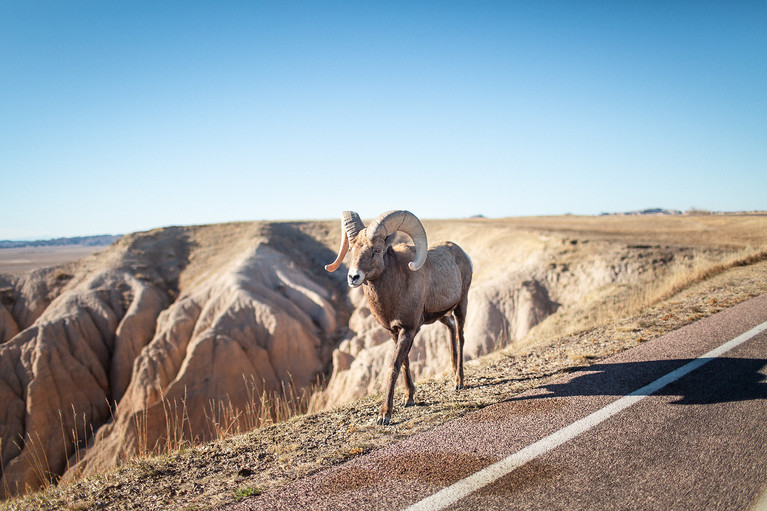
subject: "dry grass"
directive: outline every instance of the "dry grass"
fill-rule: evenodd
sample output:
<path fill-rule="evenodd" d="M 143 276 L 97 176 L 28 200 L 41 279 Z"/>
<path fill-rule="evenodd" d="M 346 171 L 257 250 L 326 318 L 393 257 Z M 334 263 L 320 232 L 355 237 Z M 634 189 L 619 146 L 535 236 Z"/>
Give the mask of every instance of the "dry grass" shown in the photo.
<path fill-rule="evenodd" d="M 487 222 L 491 224 L 499 223 L 534 232 L 550 232 L 581 239 L 623 241 L 634 244 L 645 243 L 653 244 L 660 243 L 675 246 L 702 247 L 729 247 L 740 248 L 750 246 L 762 246 L 767 244 L 767 214 L 728 214 L 701 216 L 694 215 L 674 216 L 565 216 L 513 218 L 498 220 L 471 220 L 466 222 Z"/>
<path fill-rule="evenodd" d="M 292 380 L 284 382 L 280 391 L 269 392 L 252 378 L 243 382 L 250 398 L 244 409 L 236 407 L 227 399 L 211 400 L 202 412 L 207 419 L 210 438 L 219 441 L 282 422 L 306 413 L 312 393 L 318 391 L 319 383 L 309 388 L 297 389 Z M 161 442 L 151 445 L 148 440 L 148 413 L 145 409 L 134 416 L 134 425 L 138 434 L 136 452 L 122 453 L 126 462 L 146 466 L 146 461 L 159 456 L 168 456 L 205 443 L 200 437 L 191 434 L 189 411 L 185 398 L 170 401 L 163 399 L 162 404 L 166 428 L 165 435 Z M 68 417 L 59 409 L 59 420 L 63 446 L 75 445 L 74 453 L 65 452 L 67 470 L 77 466 L 86 440 L 94 436 L 93 428 L 84 413 L 79 413 L 73 405 Z M 42 493 L 59 482 L 59 477 L 51 468 L 43 443 L 36 432 L 30 432 L 24 440 L 17 442 L 16 448 L 23 452 L 39 481 Z M 29 493 L 28 488 L 21 492 L 17 487 L 15 494 Z M 11 489 L 6 487 L 5 491 L 10 494 Z"/>
<path fill-rule="evenodd" d="M 311 395 L 319 389 L 319 383 L 307 388 L 297 389 L 292 380 L 282 383 L 282 388 L 278 391 L 267 391 L 263 382 L 259 385 L 252 376 L 248 381 L 243 375 L 243 383 L 249 398 L 244 408 L 234 406 L 228 398 L 209 401 L 206 407 L 201 411 L 206 419 L 208 431 L 207 438 L 219 441 L 254 430 L 285 421 L 307 412 Z M 137 453 L 123 456 L 129 461 L 133 459 L 143 460 L 162 455 L 168 455 L 208 442 L 191 433 L 190 420 L 190 411 L 186 403 L 186 398 L 178 400 L 162 400 L 163 411 L 166 427 L 165 435 L 161 441 L 154 445 L 148 444 L 147 419 L 146 412 L 137 414 L 134 418 L 138 439 Z"/>
<path fill-rule="evenodd" d="M 677 265 L 673 267 L 666 278 L 640 290 L 630 306 L 629 312 L 637 312 L 645 308 L 670 297 L 689 287 L 735 267 L 751 265 L 767 259 L 767 244 L 759 247 L 749 246 L 720 258 L 713 258 L 708 254 L 704 253 L 696 256 L 690 265 Z"/>
<path fill-rule="evenodd" d="M 632 285 L 609 286 L 597 294 L 585 298 L 581 304 L 567 308 L 549 317 L 531 330 L 529 334 L 516 345 L 521 346 L 534 345 L 556 336 L 568 335 L 614 323 L 628 317 L 632 317 L 698 283 L 714 277 L 736 267 L 753 265 L 767 259 L 767 245 L 759 247 L 748 247 L 722 252 L 700 249 L 695 250 L 689 258 L 678 258 L 659 274 L 652 273 L 644 280 Z"/>
<path fill-rule="evenodd" d="M 671 297 L 692 286 L 735 267 L 751 265 L 767 259 L 767 248 L 759 247 L 747 247 L 715 258 L 711 253 L 701 251 L 694 254 L 691 260 L 678 262 L 670 267 L 661 278 L 654 278 L 647 285 L 634 287 L 624 296 L 619 296 L 612 307 L 601 307 L 598 321 L 588 327 L 594 327 L 616 321 L 623 317 L 635 315 L 645 309 Z"/>

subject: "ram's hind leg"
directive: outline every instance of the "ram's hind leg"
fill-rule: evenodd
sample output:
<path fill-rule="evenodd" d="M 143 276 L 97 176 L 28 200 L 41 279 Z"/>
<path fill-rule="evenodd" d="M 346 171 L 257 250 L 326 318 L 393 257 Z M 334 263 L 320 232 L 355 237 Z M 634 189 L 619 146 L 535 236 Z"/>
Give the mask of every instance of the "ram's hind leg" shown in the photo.
<path fill-rule="evenodd" d="M 464 296 L 459 303 L 454 313 L 457 329 L 457 364 L 458 366 L 456 370 L 456 389 L 462 389 L 464 385 L 463 356 L 463 350 L 465 341 L 464 334 L 464 330 L 468 301 L 466 296 Z"/>
<path fill-rule="evenodd" d="M 458 341 L 455 321 L 451 313 L 440 318 L 440 322 L 444 324 L 448 329 L 450 333 L 450 350 L 453 370 L 457 375 L 458 367 Z"/>
<path fill-rule="evenodd" d="M 463 336 L 462 332 L 463 323 L 458 321 L 458 309 L 455 313 L 455 318 L 451 315 L 444 316 L 440 320 L 448 329 L 450 333 L 450 346 L 452 365 L 455 375 L 455 388 L 458 390 L 463 388 Z"/>

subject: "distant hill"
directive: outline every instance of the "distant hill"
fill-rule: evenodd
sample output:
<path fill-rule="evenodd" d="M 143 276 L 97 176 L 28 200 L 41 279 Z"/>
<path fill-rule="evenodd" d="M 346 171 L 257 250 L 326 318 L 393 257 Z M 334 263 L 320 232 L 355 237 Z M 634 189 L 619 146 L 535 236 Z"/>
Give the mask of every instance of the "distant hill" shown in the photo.
<path fill-rule="evenodd" d="M 59 238 L 47 240 L 23 241 L 0 240 L 0 249 L 9 248 L 37 247 L 60 246 L 105 246 L 110 245 L 121 238 L 123 235 L 95 235 L 93 236 L 86 236 L 63 238 Z"/>
<path fill-rule="evenodd" d="M 649 208 L 640 210 L 623 212 L 603 212 L 599 216 L 651 216 L 672 215 L 676 216 L 681 215 L 698 216 L 717 215 L 721 216 L 726 215 L 730 216 L 745 215 L 757 215 L 762 216 L 767 214 L 767 211 L 761 210 L 747 210 L 725 211 L 717 211 L 695 208 L 691 208 L 685 211 L 661 208 Z"/>
<path fill-rule="evenodd" d="M 620 212 L 616 213 L 612 212 L 606 212 L 601 214 L 602 216 L 625 215 L 633 216 L 634 215 L 680 215 L 684 214 L 682 211 L 662 208 L 647 208 L 647 209 L 625 212 Z"/>

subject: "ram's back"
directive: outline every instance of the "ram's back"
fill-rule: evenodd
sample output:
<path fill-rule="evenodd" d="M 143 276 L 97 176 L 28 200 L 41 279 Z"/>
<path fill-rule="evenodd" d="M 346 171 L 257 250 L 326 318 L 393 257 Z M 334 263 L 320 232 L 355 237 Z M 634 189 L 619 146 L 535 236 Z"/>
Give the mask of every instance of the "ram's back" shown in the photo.
<path fill-rule="evenodd" d="M 452 242 L 440 242 L 430 247 L 424 268 L 429 274 L 429 291 L 425 305 L 425 312 L 436 313 L 452 309 L 467 295 L 472 277 L 472 264 L 467 254 L 456 244 Z"/>

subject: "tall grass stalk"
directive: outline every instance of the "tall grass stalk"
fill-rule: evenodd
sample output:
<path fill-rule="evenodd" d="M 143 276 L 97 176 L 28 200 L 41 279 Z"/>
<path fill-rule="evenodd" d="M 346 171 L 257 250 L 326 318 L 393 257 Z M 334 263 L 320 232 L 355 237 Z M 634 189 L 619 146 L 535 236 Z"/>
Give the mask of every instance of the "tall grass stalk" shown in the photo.
<path fill-rule="evenodd" d="M 166 427 L 166 435 L 165 450 L 167 454 L 181 449 L 188 443 L 198 443 L 198 438 L 193 436 L 189 416 L 187 405 L 187 391 L 185 387 L 183 399 L 181 398 L 180 403 L 175 399 L 171 402 L 167 401 L 163 395 L 162 402 Z M 145 427 L 144 433 L 146 436 L 147 432 Z M 147 444 L 146 438 L 144 444 Z"/>
<path fill-rule="evenodd" d="M 38 433 L 36 432 L 26 434 L 26 440 L 20 437 L 21 444 L 14 442 L 27 464 L 31 467 L 37 478 L 41 488 L 46 489 L 58 479 L 58 475 L 54 474 L 51 470 L 47 454 L 42 446 L 42 442 Z M 28 492 L 31 488 L 27 487 L 20 491 L 19 487 L 14 490 L 19 494 Z"/>
<path fill-rule="evenodd" d="M 148 437 L 148 432 L 147 425 L 148 419 L 147 415 L 148 413 L 146 407 L 132 416 L 133 425 L 136 432 L 136 449 L 134 454 L 123 449 L 123 458 L 127 460 L 134 457 L 141 458 L 147 458 L 150 454 L 148 447 L 147 449 Z"/>
<path fill-rule="evenodd" d="M 168 454 L 211 440 L 220 440 L 292 418 L 307 411 L 311 395 L 319 389 L 320 384 L 316 383 L 308 388 L 298 389 L 290 375 L 288 381 L 283 381 L 278 391 L 268 391 L 266 382 L 256 380 L 254 376 L 243 376 L 247 399 L 243 406 L 235 406 L 230 396 L 219 399 L 210 399 L 202 411 L 205 420 L 201 431 L 193 430 L 193 424 L 190 418 L 190 413 L 199 413 L 194 410 L 190 411 L 186 391 L 183 398 L 170 400 L 165 397 L 161 398 L 165 424 L 164 436 L 151 445 L 148 411 L 146 409 L 133 415 L 134 426 L 137 436 L 135 454 L 123 450 L 123 456 L 126 461 L 132 458 L 144 459 L 155 455 Z M 197 429 L 201 425 L 197 422 Z"/>

